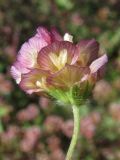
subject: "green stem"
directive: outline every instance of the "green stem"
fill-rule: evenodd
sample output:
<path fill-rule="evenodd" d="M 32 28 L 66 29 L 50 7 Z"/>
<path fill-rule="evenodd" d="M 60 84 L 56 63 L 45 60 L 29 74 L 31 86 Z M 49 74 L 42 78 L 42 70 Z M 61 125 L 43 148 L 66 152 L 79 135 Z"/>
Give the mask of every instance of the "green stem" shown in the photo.
<path fill-rule="evenodd" d="M 68 150 L 67 155 L 65 160 L 72 160 L 72 157 L 74 152 L 75 146 L 76 146 L 79 134 L 80 126 L 80 118 L 79 107 L 73 105 L 72 107 L 73 111 L 74 121 L 74 129 L 72 139 Z"/>

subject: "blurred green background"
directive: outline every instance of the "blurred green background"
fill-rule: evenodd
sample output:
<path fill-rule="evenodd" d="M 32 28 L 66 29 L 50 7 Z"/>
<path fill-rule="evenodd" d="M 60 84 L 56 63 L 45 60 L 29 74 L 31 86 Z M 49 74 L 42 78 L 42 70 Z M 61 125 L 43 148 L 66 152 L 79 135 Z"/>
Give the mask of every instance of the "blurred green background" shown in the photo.
<path fill-rule="evenodd" d="M 65 158 L 66 151 L 69 145 L 73 128 L 72 113 L 70 107 L 66 108 L 46 98 L 34 96 L 29 96 L 22 92 L 15 83 L 10 74 L 10 66 L 15 60 L 18 51 L 22 43 L 34 34 L 37 27 L 41 25 L 49 28 L 52 26 L 56 26 L 63 35 L 66 31 L 70 33 L 74 36 L 74 41 L 76 42 L 83 38 L 96 38 L 106 50 L 109 57 L 105 78 L 97 83 L 94 89 L 92 98 L 88 101 L 86 105 L 81 108 L 82 119 L 81 122 L 81 136 L 74 156 L 74 160 L 120 160 L 120 1 L 118 0 L 0 0 L 0 160 L 64 160 Z"/>

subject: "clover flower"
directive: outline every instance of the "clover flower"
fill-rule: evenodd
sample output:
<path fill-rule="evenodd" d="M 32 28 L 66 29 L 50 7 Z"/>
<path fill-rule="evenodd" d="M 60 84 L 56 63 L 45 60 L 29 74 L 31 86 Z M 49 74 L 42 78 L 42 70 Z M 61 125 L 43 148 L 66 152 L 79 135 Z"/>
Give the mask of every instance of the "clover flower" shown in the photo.
<path fill-rule="evenodd" d="M 72 138 L 71 143 L 69 149 L 67 153 L 66 160 L 71 160 L 75 147 L 79 133 L 80 127 L 79 123 L 80 121 L 80 107 L 88 97 L 91 91 L 97 80 L 98 80 L 103 76 L 103 72 L 108 59 L 106 54 L 102 53 L 98 42 L 94 39 L 88 40 L 81 40 L 78 44 L 73 43 L 73 38 L 70 34 L 66 33 L 63 37 L 59 34 L 55 28 L 53 28 L 49 31 L 43 27 L 39 27 L 35 35 L 22 45 L 17 57 L 16 61 L 11 68 L 11 73 L 13 77 L 19 85 L 26 93 L 30 94 L 35 93 L 52 96 L 56 99 L 65 104 L 71 104 L 73 110 L 74 120 L 74 129 Z M 99 57 L 99 53 L 103 55 Z"/>
<path fill-rule="evenodd" d="M 45 94 L 51 95 L 56 98 L 64 102 L 69 103 L 75 103 L 74 100 L 75 99 L 74 94 L 78 94 L 77 95 L 76 99 L 80 99 L 86 95 L 89 90 L 102 75 L 103 69 L 104 71 L 104 66 L 107 62 L 107 58 L 106 54 L 99 57 L 98 53 L 100 52 L 99 45 L 97 41 L 93 39 L 89 40 L 82 40 L 77 44 L 73 44 L 73 37 L 67 33 L 63 37 L 59 34 L 55 28 L 53 28 L 49 31 L 43 27 L 38 27 L 36 34 L 26 42 L 22 46 L 18 53 L 17 59 L 11 68 L 11 72 L 13 77 L 23 90 L 28 93 L 31 94 L 35 92 Z M 68 97 L 69 94 L 69 99 Z"/>

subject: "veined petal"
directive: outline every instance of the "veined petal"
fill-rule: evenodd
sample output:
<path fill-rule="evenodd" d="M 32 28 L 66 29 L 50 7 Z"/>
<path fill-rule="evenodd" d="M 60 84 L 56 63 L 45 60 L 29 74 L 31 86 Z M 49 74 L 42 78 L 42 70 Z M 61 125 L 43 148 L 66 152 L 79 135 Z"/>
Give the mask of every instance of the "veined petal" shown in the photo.
<path fill-rule="evenodd" d="M 59 33 L 55 27 L 52 27 L 51 30 L 51 38 L 52 42 L 57 41 L 63 41 L 63 39 L 61 35 Z"/>
<path fill-rule="evenodd" d="M 11 68 L 11 74 L 16 81 L 17 84 L 19 84 L 21 80 L 21 72 L 13 65 Z"/>
<path fill-rule="evenodd" d="M 44 27 L 39 27 L 37 28 L 37 32 L 36 36 L 43 40 L 48 44 L 52 43 L 51 42 L 51 33 Z"/>
<path fill-rule="evenodd" d="M 63 87 L 63 89 L 69 88 L 73 86 L 76 83 L 80 81 L 81 81 L 82 77 L 86 74 L 89 73 L 89 68 L 85 67 L 78 67 L 73 65 L 69 65 L 67 63 L 66 65 L 63 69 L 58 72 L 54 74 L 50 77 L 47 80 L 49 84 L 51 84 L 56 87 Z"/>
<path fill-rule="evenodd" d="M 77 44 L 79 56 L 77 61 L 78 65 L 84 66 L 88 65 L 94 60 L 97 58 L 98 58 L 99 46 L 98 42 L 96 40 L 92 39 L 93 40 L 82 40 Z"/>
<path fill-rule="evenodd" d="M 39 38 L 40 37 L 33 36 L 35 37 L 30 38 L 29 41 L 24 43 L 21 48 L 18 55 L 18 58 L 17 58 L 20 63 L 25 67 L 27 68 L 31 68 L 35 66 L 37 63 L 37 57 L 38 53 L 41 49 L 47 45 L 47 44 L 44 40 Z"/>
<path fill-rule="evenodd" d="M 19 84 L 21 80 L 21 75 L 29 72 L 30 70 L 26 68 L 23 67 L 20 63 L 21 62 L 16 61 L 18 62 L 15 62 L 11 68 L 10 73 L 11 71 L 11 74 L 16 81 L 17 84 Z"/>
<path fill-rule="evenodd" d="M 89 68 L 90 68 L 90 73 L 85 75 L 82 79 L 82 81 L 80 81 L 85 83 L 88 82 L 90 86 L 93 86 L 96 82 L 97 81 L 102 78 L 105 70 L 105 64 L 107 63 L 108 59 L 107 55 L 106 54 L 104 55 L 92 62 L 92 63 Z"/>
<path fill-rule="evenodd" d="M 34 92 L 38 92 L 45 91 L 47 89 L 46 82 L 46 77 L 50 74 L 46 71 L 45 71 L 37 69 L 33 69 L 32 71 L 26 74 L 22 75 L 22 79 L 20 83 L 20 87 L 26 92 L 30 94 Z"/>
<path fill-rule="evenodd" d="M 90 67 L 91 73 L 95 73 L 96 72 L 108 62 L 108 58 L 106 54 L 102 56 L 91 63 Z"/>
<path fill-rule="evenodd" d="M 55 41 L 63 41 L 63 39 L 61 35 L 59 33 L 55 27 L 52 27 L 50 31 L 50 32 L 44 27 L 38 27 L 36 36 L 37 36 L 43 39 L 49 44 L 50 44 Z"/>
<path fill-rule="evenodd" d="M 75 47 L 72 43 L 63 41 L 61 42 L 57 42 L 59 41 L 55 42 L 50 45 L 45 47 L 39 52 L 38 57 L 38 63 L 43 70 L 49 70 L 54 73 L 55 72 L 61 69 L 65 66 L 66 63 L 70 64 L 74 64 L 76 59 L 77 59 L 76 56 L 77 56 L 76 49 L 76 45 Z"/>

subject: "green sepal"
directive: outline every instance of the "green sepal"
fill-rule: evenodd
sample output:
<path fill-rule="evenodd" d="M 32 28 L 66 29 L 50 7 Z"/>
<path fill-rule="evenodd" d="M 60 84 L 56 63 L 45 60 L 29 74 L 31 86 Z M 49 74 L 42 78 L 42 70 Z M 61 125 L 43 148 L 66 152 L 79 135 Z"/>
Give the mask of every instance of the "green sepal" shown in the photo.
<path fill-rule="evenodd" d="M 85 83 L 76 84 L 70 88 L 71 89 L 64 91 L 66 90 L 59 89 L 55 89 L 55 88 L 49 91 L 49 95 L 51 96 L 60 102 L 61 102 L 68 105 L 71 104 L 69 105 L 74 105 L 79 106 L 83 104 L 88 98 L 90 96 L 91 90 L 93 86 L 89 86 L 91 85 L 86 81 Z"/>
<path fill-rule="evenodd" d="M 80 106 L 81 105 L 85 102 L 83 101 L 86 101 L 89 97 L 91 93 L 92 86 L 89 85 L 88 81 L 84 82 L 86 83 L 77 84 L 72 87 L 72 98 L 74 102 L 74 105 Z"/>
<path fill-rule="evenodd" d="M 63 103 L 68 104 L 69 104 L 69 99 L 67 93 L 69 91 L 64 91 L 60 89 L 53 89 L 49 91 L 49 95 L 56 99 L 57 100 Z"/>

